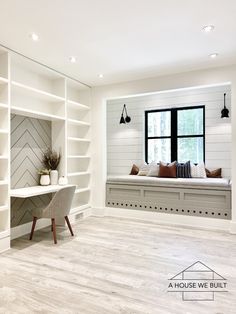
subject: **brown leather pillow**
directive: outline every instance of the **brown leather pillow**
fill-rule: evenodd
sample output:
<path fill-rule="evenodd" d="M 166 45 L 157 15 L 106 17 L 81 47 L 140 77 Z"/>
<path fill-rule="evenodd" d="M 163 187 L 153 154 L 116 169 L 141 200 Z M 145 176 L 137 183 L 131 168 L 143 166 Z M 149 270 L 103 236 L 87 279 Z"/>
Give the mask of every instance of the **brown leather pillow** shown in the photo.
<path fill-rule="evenodd" d="M 221 172 L 222 174 L 222 168 L 219 168 L 211 171 L 207 169 L 206 168 L 206 173 L 207 177 L 212 178 L 222 178 Z"/>
<path fill-rule="evenodd" d="M 137 175 L 139 171 L 139 169 L 134 163 L 131 170 L 131 171 L 129 175 Z"/>
<path fill-rule="evenodd" d="M 173 162 L 169 164 L 165 164 L 161 162 L 160 161 L 159 168 L 159 177 L 163 177 L 176 178 L 176 162 Z"/>

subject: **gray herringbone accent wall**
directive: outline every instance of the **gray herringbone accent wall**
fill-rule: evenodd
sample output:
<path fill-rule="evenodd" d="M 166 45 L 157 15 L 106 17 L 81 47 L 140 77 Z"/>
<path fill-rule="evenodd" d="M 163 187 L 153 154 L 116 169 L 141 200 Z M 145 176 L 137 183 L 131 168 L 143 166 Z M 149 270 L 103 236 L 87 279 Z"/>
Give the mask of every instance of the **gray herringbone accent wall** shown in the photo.
<path fill-rule="evenodd" d="M 11 115 L 11 188 L 19 188 L 38 185 L 39 181 L 38 169 L 42 168 L 42 163 L 41 163 L 43 151 L 49 147 L 51 147 L 51 122 L 49 121 L 36 119 L 17 115 Z M 28 222 L 32 220 L 31 212 L 32 208 L 44 206 L 50 201 L 50 195 L 44 195 L 25 199 L 12 198 L 11 203 L 11 228 Z"/>

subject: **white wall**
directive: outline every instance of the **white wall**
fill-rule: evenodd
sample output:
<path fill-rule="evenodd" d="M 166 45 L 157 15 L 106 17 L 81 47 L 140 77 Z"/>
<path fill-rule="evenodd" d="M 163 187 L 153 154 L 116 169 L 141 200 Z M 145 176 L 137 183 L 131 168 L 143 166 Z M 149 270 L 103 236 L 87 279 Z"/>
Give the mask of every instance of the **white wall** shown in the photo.
<path fill-rule="evenodd" d="M 229 84 L 226 86 L 222 86 L 194 89 L 181 89 L 183 90 L 155 94 L 143 96 L 139 96 L 108 101 L 107 106 L 107 170 L 108 174 L 128 174 L 133 163 L 139 163 L 145 159 L 144 140 L 144 110 L 161 109 L 188 106 L 205 105 L 205 120 L 206 136 L 205 140 L 206 150 L 205 148 L 206 165 L 208 169 L 221 168 L 224 177 L 231 178 L 231 119 L 221 119 L 221 110 L 223 107 L 223 93 L 227 92 L 227 106 L 230 110 L 230 96 L 231 92 Z M 130 124 L 120 125 L 119 121 L 124 102 L 127 106 L 128 113 L 132 119 Z"/>
<path fill-rule="evenodd" d="M 92 151 L 93 164 L 92 175 L 92 197 L 91 202 L 93 207 L 99 209 L 103 209 L 105 205 L 105 188 L 107 164 L 106 163 L 106 103 L 108 99 L 129 96 L 144 93 L 148 93 L 173 89 L 219 84 L 226 83 L 226 82 L 231 83 L 231 113 L 232 121 L 236 121 L 236 65 L 214 68 L 177 74 L 123 83 L 104 86 L 94 87 L 92 90 L 92 137 L 93 144 Z M 236 163 L 233 162 L 236 158 L 236 124 L 232 123 L 232 177 L 233 181 L 236 180 Z M 236 232 L 236 184 L 233 183 L 232 187 L 232 231 Z"/>

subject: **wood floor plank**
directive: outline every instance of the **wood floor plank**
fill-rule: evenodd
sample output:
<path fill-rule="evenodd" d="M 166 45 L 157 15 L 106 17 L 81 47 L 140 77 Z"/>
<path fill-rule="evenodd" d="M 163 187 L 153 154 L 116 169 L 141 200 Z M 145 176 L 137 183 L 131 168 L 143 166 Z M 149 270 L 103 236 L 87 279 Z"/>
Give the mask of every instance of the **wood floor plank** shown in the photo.
<path fill-rule="evenodd" d="M 0 313 L 40 313 L 107 314 L 220 314 L 236 314 L 236 236 L 226 233 L 165 226 L 128 219 L 88 217 L 90 218 L 76 222 L 73 226 L 75 237 L 71 237 L 67 228 L 57 228 L 57 245 L 53 244 L 50 227 L 35 232 L 33 240 L 29 241 L 27 236 L 12 241 L 12 249 L 0 256 Z M 183 302 L 180 293 L 167 293 L 168 279 L 198 260 L 203 262 L 226 278 L 228 282 L 228 293 L 217 293 L 213 302 Z"/>

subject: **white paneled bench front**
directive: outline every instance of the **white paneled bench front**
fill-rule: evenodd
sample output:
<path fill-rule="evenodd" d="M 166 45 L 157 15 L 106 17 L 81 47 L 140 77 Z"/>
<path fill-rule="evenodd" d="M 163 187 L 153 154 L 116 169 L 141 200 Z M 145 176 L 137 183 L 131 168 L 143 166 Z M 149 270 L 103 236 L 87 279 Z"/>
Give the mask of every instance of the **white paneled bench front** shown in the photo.
<path fill-rule="evenodd" d="M 106 206 L 111 207 L 170 213 L 183 215 L 198 216 L 224 219 L 231 220 L 231 183 L 229 179 L 221 178 L 167 178 L 151 177 L 130 175 L 116 176 L 107 177 L 106 190 Z"/>

